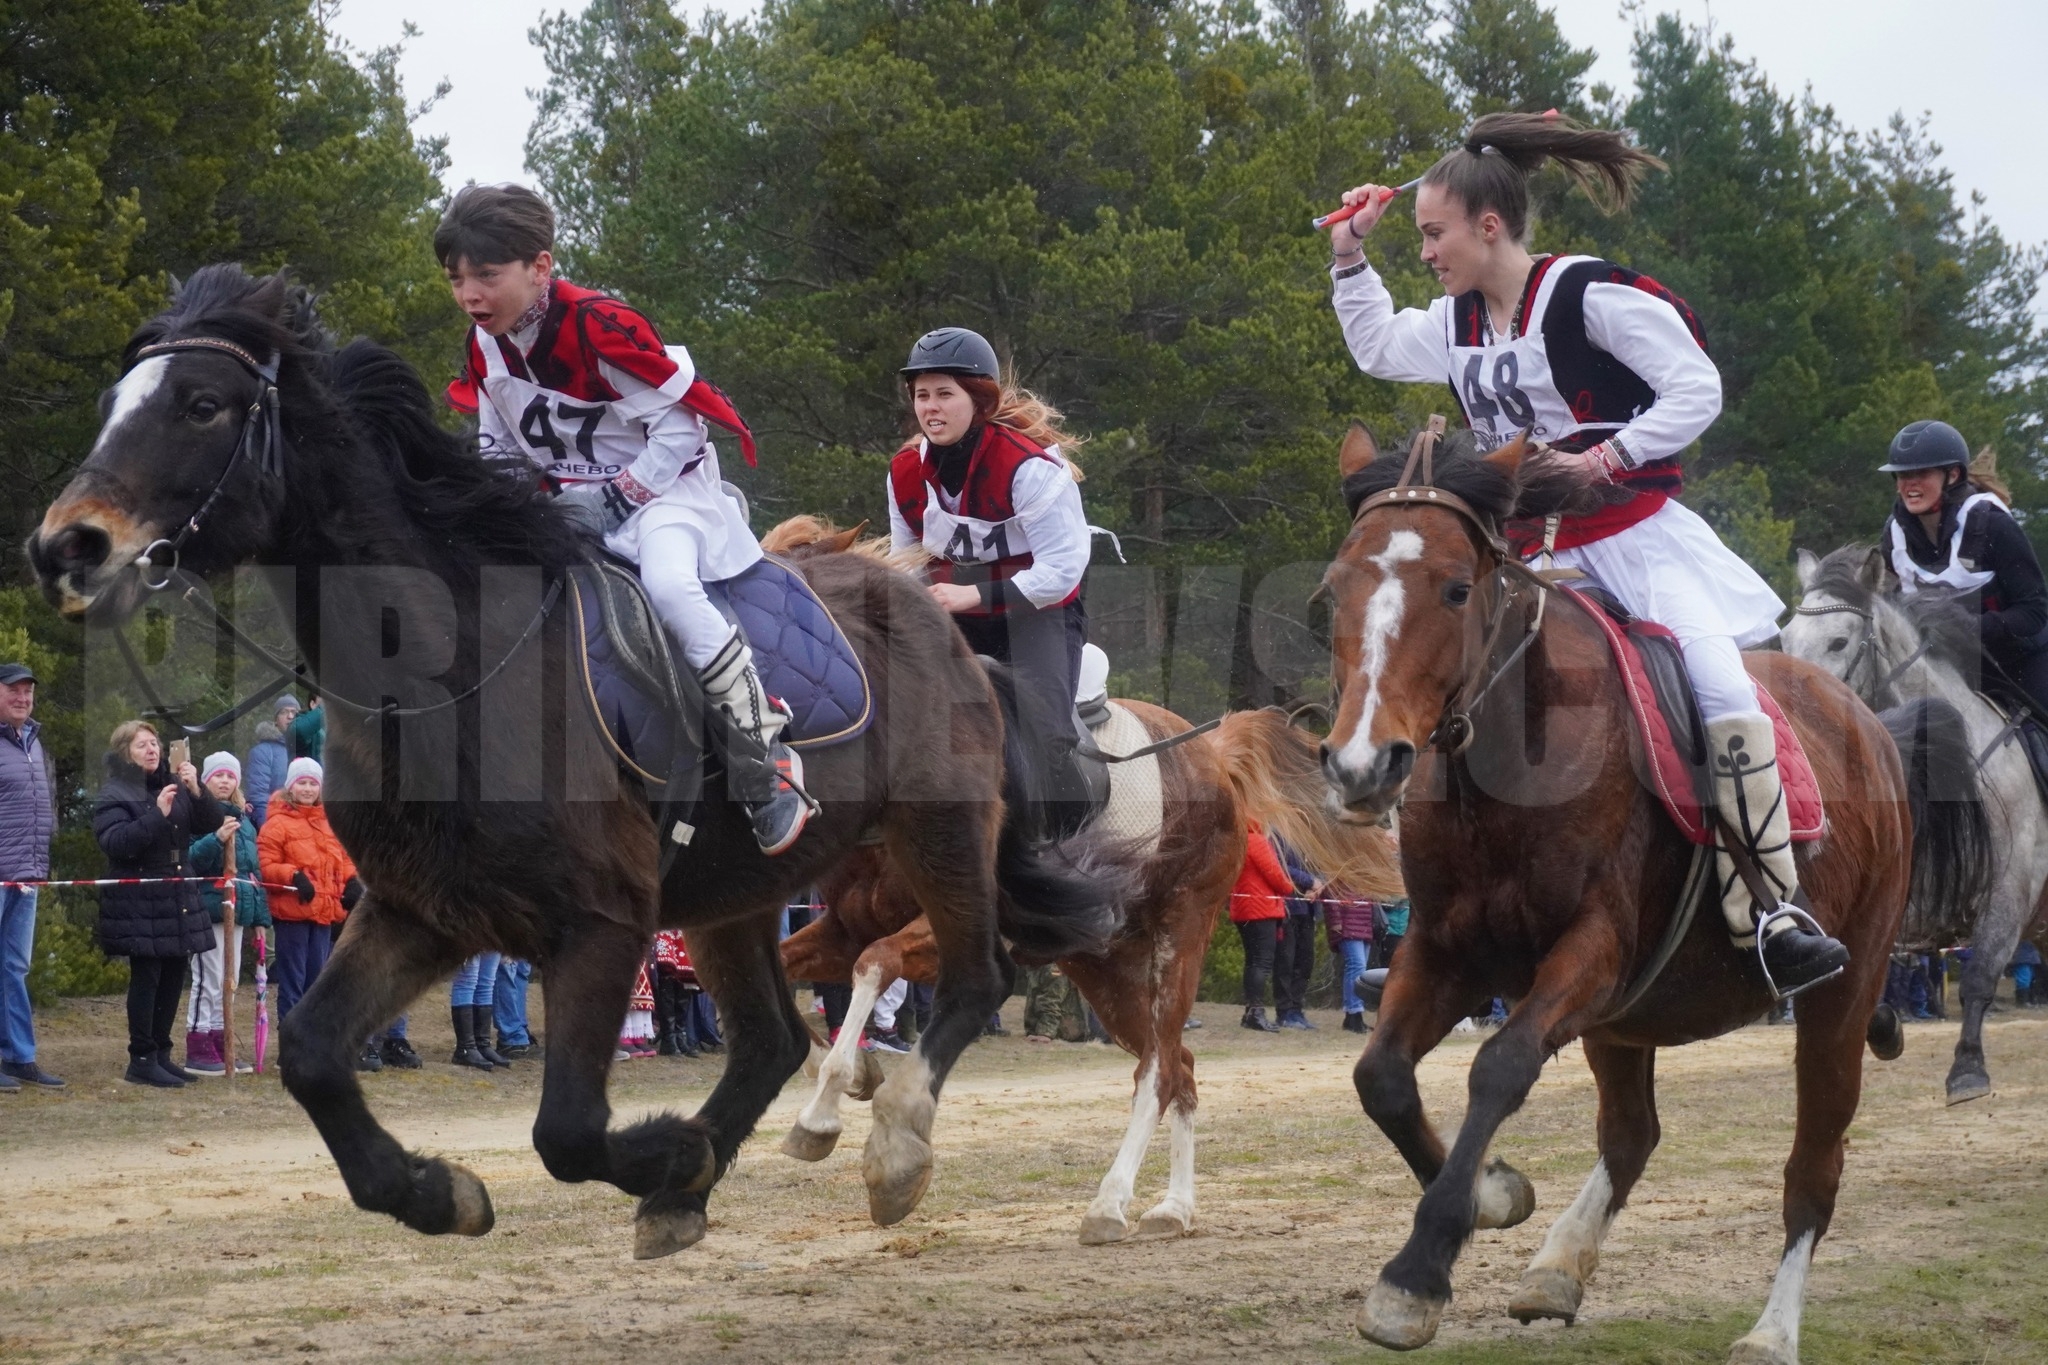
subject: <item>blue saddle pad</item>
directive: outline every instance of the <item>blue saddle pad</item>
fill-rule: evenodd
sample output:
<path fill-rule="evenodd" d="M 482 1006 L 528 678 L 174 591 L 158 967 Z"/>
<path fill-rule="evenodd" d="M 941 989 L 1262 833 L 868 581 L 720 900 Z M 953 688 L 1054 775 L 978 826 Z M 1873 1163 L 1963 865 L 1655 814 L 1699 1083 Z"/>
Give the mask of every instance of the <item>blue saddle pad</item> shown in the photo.
<path fill-rule="evenodd" d="M 696 765 L 705 751 L 700 717 L 704 700 L 696 678 L 673 647 L 632 571 L 616 564 L 592 565 L 572 573 L 576 627 L 582 643 L 579 677 L 605 745 L 654 789 L 664 786 L 676 761 Z M 739 577 L 705 586 L 714 603 L 747 637 L 766 691 L 791 707 L 793 719 L 782 738 L 794 748 L 815 750 L 858 738 L 872 721 L 872 694 L 864 667 L 828 609 L 798 572 L 779 560 L 765 558 Z"/>
<path fill-rule="evenodd" d="M 788 705 L 794 716 L 783 737 L 797 749 L 816 749 L 851 740 L 865 732 L 872 720 L 872 695 L 864 666 L 829 610 L 800 572 L 774 556 L 766 556 L 739 576 L 704 585 L 715 606 L 741 629 L 755 656 L 755 664 L 767 693 Z"/>

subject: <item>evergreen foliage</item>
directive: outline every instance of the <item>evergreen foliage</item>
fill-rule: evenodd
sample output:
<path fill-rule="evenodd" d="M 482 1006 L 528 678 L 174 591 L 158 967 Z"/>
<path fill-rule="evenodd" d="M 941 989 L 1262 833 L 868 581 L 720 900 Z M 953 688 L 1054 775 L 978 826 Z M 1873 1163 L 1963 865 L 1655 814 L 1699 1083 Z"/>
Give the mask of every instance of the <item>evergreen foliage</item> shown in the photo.
<path fill-rule="evenodd" d="M 1637 33 L 1633 96 L 1586 85 L 1591 59 L 1535 0 L 1392 0 L 1352 11 L 1336 0 L 1081 3 L 1064 0 L 774 0 L 756 20 L 685 25 L 659 0 L 611 0 L 541 27 L 552 76 L 528 152 L 564 217 L 571 270 L 644 306 L 739 402 L 763 436 L 763 465 L 749 487 L 766 520 L 801 509 L 882 523 L 882 462 L 901 440 L 904 411 L 893 372 L 915 336 L 938 324 L 968 325 L 987 334 L 1018 375 L 1095 438 L 1083 455 L 1090 520 L 1117 532 L 1140 572 L 1107 575 L 1090 602 L 1097 619 L 1170 660 L 1169 700 L 1260 701 L 1314 691 L 1316 669 L 1258 660 L 1250 614 L 1273 570 L 1326 558 L 1344 529 L 1330 465 L 1345 422 L 1357 415 L 1390 438 L 1451 403 L 1444 389 L 1366 380 L 1349 362 L 1327 301 L 1326 245 L 1306 222 L 1352 183 L 1409 179 L 1455 143 L 1478 112 L 1552 107 L 1629 127 L 1668 164 L 1631 216 L 1605 219 L 1554 174 L 1538 185 L 1537 248 L 1594 251 L 1651 273 L 1685 295 L 1702 317 L 1726 383 L 1726 413 L 1693 453 L 1694 502 L 1772 581 L 1789 588 L 1790 549 L 1873 536 L 1891 497 L 1875 467 L 1897 426 L 1938 414 L 2002 453 L 2028 513 L 2042 504 L 2044 342 L 2032 310 L 2043 254 L 2013 247 L 1956 190 L 1920 125 L 1855 133 L 1824 106 L 1780 94 L 1733 45 L 1664 16 Z M 1369 245 L 1400 303 L 1423 305 L 1436 291 L 1405 215 L 1393 215 Z M 1220 594 L 1226 658 L 1168 643 L 1166 621 L 1213 623 Z M 1112 650 L 1126 681 L 1155 696 L 1155 669 Z"/>

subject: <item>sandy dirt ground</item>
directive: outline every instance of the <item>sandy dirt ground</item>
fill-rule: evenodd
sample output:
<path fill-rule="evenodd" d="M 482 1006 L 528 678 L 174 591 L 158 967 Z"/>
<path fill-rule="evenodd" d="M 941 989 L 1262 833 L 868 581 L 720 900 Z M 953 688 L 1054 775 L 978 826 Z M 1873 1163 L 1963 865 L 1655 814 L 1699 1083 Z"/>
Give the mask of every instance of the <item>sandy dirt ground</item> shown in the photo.
<path fill-rule="evenodd" d="M 630 1259 L 632 1201 L 610 1189 L 556 1185 L 528 1146 L 540 1068 L 531 1062 L 488 1078 L 447 1065 L 446 1021 L 415 1027 L 426 1070 L 364 1077 L 373 1104 L 402 1141 L 465 1161 L 491 1185 L 498 1226 L 484 1239 L 428 1239 L 352 1207 L 314 1130 L 270 1075 L 158 1093 L 119 1083 L 119 1002 L 85 1000 L 51 1013 L 41 1060 L 73 1081 L 70 1090 L 0 1098 L 0 1360 L 193 1361 L 269 1359 L 567 1361 L 1340 1361 L 1382 1356 L 1353 1331 L 1357 1300 L 1408 1231 L 1416 1187 L 1359 1108 L 1349 1080 L 1357 1042 L 1322 1013 L 1316 1034 L 1251 1035 L 1224 1006 L 1201 1006 L 1197 1232 L 1189 1238 L 1083 1249 L 1075 1229 L 1123 1131 L 1132 1065 L 1112 1048 L 987 1039 L 972 1049 L 946 1091 L 936 1124 L 937 1175 L 921 1210 L 895 1229 L 870 1226 L 857 1166 L 867 1107 L 854 1104 L 839 1152 L 808 1166 L 774 1150 L 804 1091 L 793 1081 L 712 1201 L 711 1236 L 696 1248 L 655 1263 Z M 1496 1148 L 1537 1182 L 1539 1209 L 1521 1228 L 1478 1234 L 1462 1259 L 1436 1359 L 1720 1360 L 1762 1305 L 1780 1245 L 1778 1172 L 1790 1143 L 1792 1029 L 1756 1027 L 1659 1058 L 1664 1143 L 1613 1233 L 1577 1326 L 1518 1327 L 1503 1312 L 1520 1271 L 1592 1165 L 1593 1087 L 1576 1046 L 1555 1060 Z M 1806 1360 L 2048 1360 L 2048 1200 L 2040 1191 L 2048 1107 L 2048 1012 L 2005 1010 L 1987 1033 L 1995 1096 L 1954 1110 L 1939 1101 L 1955 1026 L 1915 1024 L 1900 1062 L 1870 1062 L 1840 1207 L 1811 1279 Z M 613 1085 L 619 1113 L 696 1104 L 716 1064 L 658 1058 L 620 1064 Z M 1480 1035 L 1451 1039 L 1424 1067 L 1422 1089 L 1440 1123 L 1455 1123 Z M 1132 1221 L 1165 1190 L 1163 1131 L 1139 1181 Z"/>

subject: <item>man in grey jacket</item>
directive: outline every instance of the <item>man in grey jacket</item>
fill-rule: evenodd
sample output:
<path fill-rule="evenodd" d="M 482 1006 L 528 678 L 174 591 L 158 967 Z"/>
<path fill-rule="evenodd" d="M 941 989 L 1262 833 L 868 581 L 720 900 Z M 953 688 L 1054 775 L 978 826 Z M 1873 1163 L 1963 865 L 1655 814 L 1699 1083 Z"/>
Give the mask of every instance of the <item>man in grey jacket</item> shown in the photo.
<path fill-rule="evenodd" d="M 19 663 L 0 664 L 0 1093 L 18 1092 L 23 1082 L 58 1089 L 65 1083 L 38 1068 L 27 980 L 33 947 L 37 889 L 8 883 L 47 879 L 50 869 L 50 848 L 55 830 L 56 789 L 53 768 L 39 738 L 40 727 L 32 720 L 36 679 L 28 667 Z"/>

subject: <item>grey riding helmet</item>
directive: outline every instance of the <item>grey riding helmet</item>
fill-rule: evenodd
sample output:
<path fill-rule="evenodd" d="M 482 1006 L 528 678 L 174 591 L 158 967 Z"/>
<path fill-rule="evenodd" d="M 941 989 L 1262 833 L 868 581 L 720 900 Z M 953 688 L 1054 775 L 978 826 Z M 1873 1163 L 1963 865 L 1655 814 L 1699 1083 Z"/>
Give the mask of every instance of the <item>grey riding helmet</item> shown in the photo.
<path fill-rule="evenodd" d="M 966 328 L 946 327 L 926 333 L 914 344 L 907 363 L 898 373 L 906 381 L 920 373 L 941 372 L 998 380 L 1000 376 L 999 359 L 990 343 L 979 334 Z"/>
<path fill-rule="evenodd" d="M 1938 420 L 1922 420 L 1906 425 L 1895 437 L 1889 449 L 1889 460 L 1878 472 L 1889 473 L 1910 472 L 1952 466 L 1968 466 L 1971 456 L 1967 443 L 1959 431 L 1949 424 Z"/>

